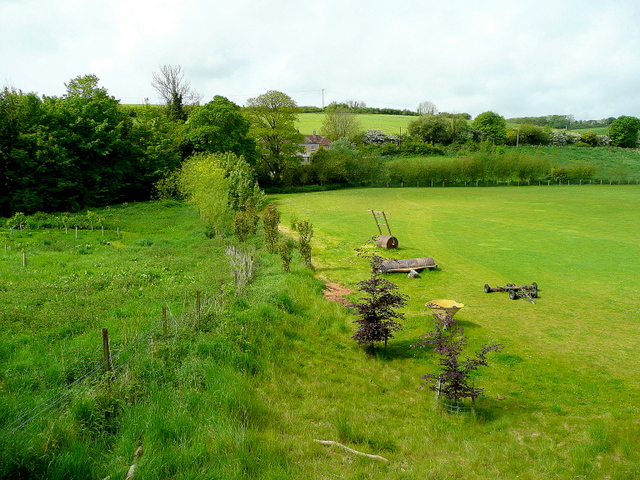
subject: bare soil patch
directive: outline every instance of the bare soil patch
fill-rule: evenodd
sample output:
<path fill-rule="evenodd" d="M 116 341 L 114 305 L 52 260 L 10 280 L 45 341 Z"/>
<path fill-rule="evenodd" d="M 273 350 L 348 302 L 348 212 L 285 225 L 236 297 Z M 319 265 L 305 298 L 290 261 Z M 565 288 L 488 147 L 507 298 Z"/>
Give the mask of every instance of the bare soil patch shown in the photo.
<path fill-rule="evenodd" d="M 326 282 L 326 288 L 323 292 L 325 298 L 331 301 L 344 305 L 348 305 L 353 303 L 344 297 L 354 292 L 353 291 L 334 282 Z"/>

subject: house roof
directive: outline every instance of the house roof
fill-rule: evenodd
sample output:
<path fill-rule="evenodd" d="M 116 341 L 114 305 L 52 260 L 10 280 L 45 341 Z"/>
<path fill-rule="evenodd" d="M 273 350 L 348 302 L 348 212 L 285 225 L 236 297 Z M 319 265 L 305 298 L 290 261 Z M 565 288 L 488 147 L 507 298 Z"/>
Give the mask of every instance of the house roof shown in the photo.
<path fill-rule="evenodd" d="M 314 134 L 310 135 L 304 135 L 304 143 L 307 144 L 316 144 L 318 145 L 327 146 L 331 144 L 331 140 L 330 140 L 326 137 L 320 135 L 316 135 L 314 131 Z"/>

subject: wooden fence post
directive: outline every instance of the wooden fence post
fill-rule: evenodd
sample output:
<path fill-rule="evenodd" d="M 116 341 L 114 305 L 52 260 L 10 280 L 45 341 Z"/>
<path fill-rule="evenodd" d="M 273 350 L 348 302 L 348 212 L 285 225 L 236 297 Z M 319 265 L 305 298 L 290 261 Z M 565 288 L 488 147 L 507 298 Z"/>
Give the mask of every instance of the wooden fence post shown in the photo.
<path fill-rule="evenodd" d="M 107 327 L 102 329 L 103 345 L 103 355 L 105 366 L 105 371 L 112 371 L 112 361 L 110 352 L 109 339 L 108 331 Z"/>

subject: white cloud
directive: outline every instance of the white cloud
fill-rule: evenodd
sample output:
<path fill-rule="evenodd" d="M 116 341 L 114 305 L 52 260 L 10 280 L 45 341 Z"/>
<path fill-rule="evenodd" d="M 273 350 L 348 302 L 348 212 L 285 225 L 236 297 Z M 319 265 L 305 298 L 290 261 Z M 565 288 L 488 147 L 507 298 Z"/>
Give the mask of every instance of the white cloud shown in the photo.
<path fill-rule="evenodd" d="M 157 96 L 150 85 L 152 73 L 164 64 L 181 65 L 192 86 L 204 94 L 206 100 L 219 93 L 240 104 L 270 89 L 285 91 L 300 103 L 320 105 L 324 88 L 326 102 L 354 98 L 373 106 L 415 109 L 420 101 L 431 100 L 442 110 L 476 114 L 489 109 L 508 116 L 571 113 L 582 119 L 626 114 L 640 116 L 640 101 L 635 92 L 640 69 L 638 25 L 640 6 L 635 0 L 620 0 L 608 3 L 592 0 L 524 0 L 517 2 L 498 0 L 408 0 L 396 3 L 377 0 L 296 2 L 292 0 L 213 2 L 202 0 L 99 0 L 89 3 L 78 0 L 17 0 L 0 2 L 0 18 L 7 19 L 0 33 L 0 79 L 24 90 L 53 95 L 64 93 L 64 83 L 78 75 L 96 73 L 110 93 L 126 102 L 138 102 L 148 96 L 153 102 Z"/>

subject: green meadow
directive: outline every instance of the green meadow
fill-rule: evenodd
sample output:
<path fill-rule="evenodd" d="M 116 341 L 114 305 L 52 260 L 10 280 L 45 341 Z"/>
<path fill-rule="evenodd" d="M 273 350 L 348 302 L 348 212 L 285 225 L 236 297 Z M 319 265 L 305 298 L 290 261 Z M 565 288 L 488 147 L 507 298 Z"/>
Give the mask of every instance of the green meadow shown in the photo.
<path fill-rule="evenodd" d="M 416 116 L 390 115 L 376 114 L 358 114 L 357 118 L 362 130 L 375 129 L 381 130 L 388 134 L 395 134 L 406 133 L 409 123 L 417 118 Z M 303 134 L 310 134 L 314 131 L 320 134 L 322 130 L 322 125 L 325 115 L 324 113 L 304 113 L 299 115 L 299 119 L 295 127 Z"/>
<path fill-rule="evenodd" d="M 270 197 L 282 213 L 283 234 L 295 236 L 291 223 L 307 219 L 314 223 L 313 272 L 295 255 L 291 273 L 283 273 L 278 256 L 265 253 L 261 236 L 252 237 L 244 248 L 255 248 L 256 274 L 246 290 L 238 290 L 225 250 L 232 237 L 210 239 L 192 207 L 176 202 L 153 202 L 116 206 L 95 212 L 107 230 L 73 230 L 50 228 L 4 231 L 0 254 L 2 309 L 0 323 L 0 478 L 125 478 L 138 445 L 145 449 L 136 466 L 136 479 L 300 479 L 497 479 L 640 478 L 640 363 L 637 354 L 640 344 L 640 223 L 635 221 L 640 204 L 640 192 L 635 185 L 357 189 Z M 368 261 L 355 253 L 356 248 L 390 258 L 433 257 L 440 268 L 411 279 L 404 274 L 387 275 L 409 298 L 402 329 L 384 350 L 368 353 L 352 341 L 355 317 L 349 309 L 322 297 L 325 284 L 331 281 L 353 290 L 370 275 Z M 422 384 L 421 375 L 438 372 L 438 357 L 430 350 L 411 347 L 434 323 L 424 304 L 433 299 L 453 299 L 466 305 L 455 317 L 467 334 L 469 353 L 488 343 L 504 344 L 503 352 L 489 354 L 489 367 L 480 368 L 472 381 L 486 391 L 470 411 L 448 414 Z M 369 209 L 387 211 L 392 234 L 399 239 L 399 250 L 383 250 L 370 241 L 378 232 Z M 510 300 L 505 292 L 484 293 L 483 285 L 526 284 L 536 281 L 540 298 Z M 103 373 L 102 327 L 109 327 L 115 369 Z M 389 461 L 380 462 L 313 440 L 330 440 Z M 347 296 L 352 303 L 360 297 L 357 291 Z"/>
<path fill-rule="evenodd" d="M 640 474 L 639 458 L 634 439 L 639 434 L 640 366 L 636 356 L 640 345 L 640 303 L 637 295 L 640 285 L 640 225 L 633 219 L 640 204 L 638 187 L 560 187 L 428 189 L 367 189 L 279 197 L 278 206 L 289 215 L 312 218 L 317 232 L 316 258 L 318 276 L 355 289 L 366 268 L 352 250 L 358 246 L 394 258 L 434 257 L 440 268 L 411 279 L 402 274 L 389 275 L 411 299 L 406 311 L 406 327 L 392 343 L 389 355 L 370 360 L 365 374 L 352 371 L 364 360 L 357 356 L 342 365 L 354 376 L 344 384 L 370 383 L 367 394 L 335 393 L 327 384 L 325 396 L 345 395 L 343 407 L 365 431 L 376 431 L 412 458 L 410 478 L 576 478 L 637 478 Z M 490 367 L 480 372 L 477 382 L 487 389 L 485 398 L 478 402 L 475 416 L 452 416 L 435 411 L 431 394 L 418 388 L 420 375 L 435 368 L 429 355 L 408 347 L 432 326 L 431 316 L 423 306 L 426 301 L 445 298 L 466 304 L 456 318 L 466 330 L 471 346 L 501 342 L 506 350 L 493 356 Z M 369 209 L 388 211 L 393 235 L 399 239 L 398 251 L 380 251 L 367 240 L 378 232 Z M 505 293 L 483 293 L 482 285 L 529 284 L 536 281 L 541 289 L 534 305 L 525 299 L 511 301 Z M 414 463 L 419 455 L 424 456 L 421 468 Z"/>

